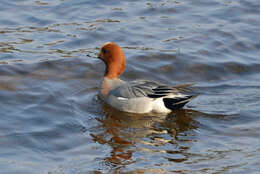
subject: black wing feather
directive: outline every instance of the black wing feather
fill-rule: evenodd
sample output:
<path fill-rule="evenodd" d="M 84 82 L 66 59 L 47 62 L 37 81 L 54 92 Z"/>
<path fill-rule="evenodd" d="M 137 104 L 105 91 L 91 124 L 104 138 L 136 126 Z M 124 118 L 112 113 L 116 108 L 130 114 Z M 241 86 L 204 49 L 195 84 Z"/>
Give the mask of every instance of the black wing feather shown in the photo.
<path fill-rule="evenodd" d="M 182 108 L 185 104 L 189 102 L 194 96 L 184 96 L 186 97 L 178 98 L 163 98 L 163 100 L 165 107 L 169 108 L 167 109 L 176 110 Z"/>

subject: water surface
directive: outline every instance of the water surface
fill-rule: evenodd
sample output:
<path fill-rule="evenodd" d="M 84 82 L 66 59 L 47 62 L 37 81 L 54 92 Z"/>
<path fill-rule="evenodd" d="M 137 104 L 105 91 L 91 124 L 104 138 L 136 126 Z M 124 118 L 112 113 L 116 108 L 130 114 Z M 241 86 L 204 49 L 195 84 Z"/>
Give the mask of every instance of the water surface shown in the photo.
<path fill-rule="evenodd" d="M 23 173 L 27 174 L 42 173 L 51 174 L 116 173 L 237 173 L 259 173 L 260 169 L 260 116 L 260 50 L 260 4 L 258 0 L 230 1 L 224 0 L 170 1 L 116 1 L 60 0 L 1 0 L 0 5 L 0 114 L 0 173 L 11 174 Z M 100 47 L 107 41 L 113 41 L 122 46 L 127 58 L 127 67 L 122 79 L 131 80 L 144 78 L 170 84 L 195 83 L 195 87 L 201 94 L 183 109 L 167 115 L 140 115 L 123 113 L 105 105 L 97 97 L 97 93 L 104 69 L 103 63 L 94 58 Z"/>

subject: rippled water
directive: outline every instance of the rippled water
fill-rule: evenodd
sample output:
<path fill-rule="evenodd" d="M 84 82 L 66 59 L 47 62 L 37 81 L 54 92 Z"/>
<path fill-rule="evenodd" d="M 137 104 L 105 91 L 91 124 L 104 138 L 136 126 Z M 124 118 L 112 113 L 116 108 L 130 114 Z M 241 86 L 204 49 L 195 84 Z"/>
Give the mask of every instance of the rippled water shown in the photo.
<path fill-rule="evenodd" d="M 59 0 L 0 0 L 0 7 L 0 139 L 0 174 L 35 173 L 58 174 L 113 173 L 231 173 L 252 173 L 256 174 L 260 172 L 260 62 L 260 0 L 250 0 L 231 1 L 225 0 L 143 1 L 117 1 Z M 97 92 L 104 70 L 104 64 L 94 58 L 101 44 L 111 40 L 122 46 L 127 58 L 127 68 L 122 78 L 128 80 L 144 78 L 170 84 L 195 83 L 195 87 L 201 94 L 183 109 L 168 115 L 139 115 L 122 113 L 107 106 L 97 99 Z"/>

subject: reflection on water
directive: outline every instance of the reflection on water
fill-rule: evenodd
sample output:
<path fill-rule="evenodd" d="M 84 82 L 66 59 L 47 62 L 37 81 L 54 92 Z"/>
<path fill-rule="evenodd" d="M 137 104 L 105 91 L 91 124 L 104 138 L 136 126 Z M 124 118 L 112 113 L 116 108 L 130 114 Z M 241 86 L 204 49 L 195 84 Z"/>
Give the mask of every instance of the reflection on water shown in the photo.
<path fill-rule="evenodd" d="M 190 144 L 186 143 L 196 141 L 196 137 L 194 137 L 193 132 L 197 127 L 198 122 L 193 119 L 193 117 L 199 114 L 198 112 L 190 110 L 180 110 L 165 116 L 142 115 L 120 112 L 106 105 L 102 107 L 105 113 L 102 118 L 97 118 L 103 128 L 100 132 L 91 134 L 93 140 L 101 144 L 108 144 L 111 148 L 110 156 L 105 158 L 106 164 L 115 168 L 115 172 L 119 172 L 126 167 L 131 164 L 148 159 L 157 153 L 166 153 L 168 154 L 165 160 L 178 163 L 186 161 L 189 157 L 188 151 Z M 131 170 L 131 172 L 143 173 L 146 172 L 165 172 L 162 166 L 158 169 L 149 167 L 144 169 Z M 142 156 L 139 155 L 141 152 Z"/>

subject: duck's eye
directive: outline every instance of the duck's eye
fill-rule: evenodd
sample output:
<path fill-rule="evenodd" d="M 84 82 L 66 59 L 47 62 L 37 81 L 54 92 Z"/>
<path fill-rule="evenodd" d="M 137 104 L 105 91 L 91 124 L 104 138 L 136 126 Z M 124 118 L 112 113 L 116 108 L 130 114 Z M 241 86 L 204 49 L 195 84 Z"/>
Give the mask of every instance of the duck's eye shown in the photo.
<path fill-rule="evenodd" d="M 107 53 L 107 49 L 106 51 L 103 47 L 102 49 L 102 53 L 105 54 Z"/>

